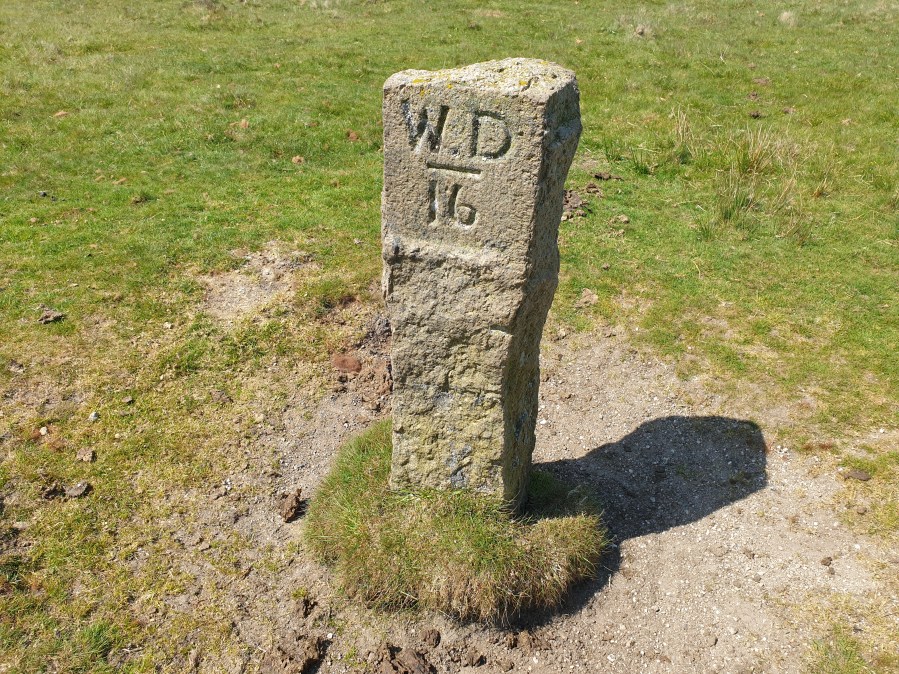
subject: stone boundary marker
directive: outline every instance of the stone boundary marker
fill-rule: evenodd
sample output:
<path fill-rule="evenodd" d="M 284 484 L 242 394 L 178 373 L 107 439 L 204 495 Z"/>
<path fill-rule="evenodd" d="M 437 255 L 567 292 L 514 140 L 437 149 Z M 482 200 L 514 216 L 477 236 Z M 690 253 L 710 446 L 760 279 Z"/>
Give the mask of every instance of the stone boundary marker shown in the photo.
<path fill-rule="evenodd" d="M 578 89 L 574 73 L 550 62 L 514 58 L 436 72 L 411 70 L 392 75 L 384 85 L 384 180 L 382 207 L 383 290 L 392 327 L 393 449 L 390 482 L 392 488 L 463 488 L 501 496 L 516 507 L 523 501 L 534 447 L 539 383 L 539 341 L 558 281 L 559 260 L 557 237 L 563 203 L 564 183 L 581 131 Z"/>

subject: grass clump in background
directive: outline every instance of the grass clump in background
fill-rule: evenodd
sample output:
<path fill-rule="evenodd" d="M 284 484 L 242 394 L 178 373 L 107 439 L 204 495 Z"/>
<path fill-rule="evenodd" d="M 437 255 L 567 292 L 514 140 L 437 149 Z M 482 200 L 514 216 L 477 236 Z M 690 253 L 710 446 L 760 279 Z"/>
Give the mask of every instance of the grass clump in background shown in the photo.
<path fill-rule="evenodd" d="M 425 490 L 413 493 L 388 490 L 391 450 L 391 425 L 381 421 L 340 449 L 335 465 L 311 503 L 304 535 L 317 558 L 334 567 L 346 593 L 381 609 L 420 606 L 444 612 L 465 620 L 505 623 L 522 611 L 556 608 L 571 585 L 594 574 L 598 560 L 608 541 L 597 506 L 582 493 L 568 489 L 545 473 L 532 473 L 529 501 L 522 516 L 514 516 L 499 499 L 463 491 Z"/>

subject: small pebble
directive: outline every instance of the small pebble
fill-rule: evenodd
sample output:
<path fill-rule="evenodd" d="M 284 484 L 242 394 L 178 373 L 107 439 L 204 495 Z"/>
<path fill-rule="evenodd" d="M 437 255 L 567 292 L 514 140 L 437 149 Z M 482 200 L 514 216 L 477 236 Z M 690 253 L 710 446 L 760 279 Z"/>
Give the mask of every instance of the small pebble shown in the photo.
<path fill-rule="evenodd" d="M 434 649 L 440 644 L 441 638 L 441 634 L 438 630 L 431 628 L 423 630 L 420 634 L 420 641 L 430 649 Z"/>
<path fill-rule="evenodd" d="M 291 522 L 304 513 L 306 505 L 302 498 L 302 488 L 297 488 L 282 498 L 279 510 L 284 523 Z"/>
<path fill-rule="evenodd" d="M 88 494 L 89 494 L 92 489 L 91 485 L 86 482 L 79 482 L 65 489 L 65 495 L 70 498 L 79 498 Z"/>
<path fill-rule="evenodd" d="M 462 662 L 463 666 L 475 668 L 480 666 L 486 663 L 486 659 L 484 655 L 472 647 L 463 655 Z"/>

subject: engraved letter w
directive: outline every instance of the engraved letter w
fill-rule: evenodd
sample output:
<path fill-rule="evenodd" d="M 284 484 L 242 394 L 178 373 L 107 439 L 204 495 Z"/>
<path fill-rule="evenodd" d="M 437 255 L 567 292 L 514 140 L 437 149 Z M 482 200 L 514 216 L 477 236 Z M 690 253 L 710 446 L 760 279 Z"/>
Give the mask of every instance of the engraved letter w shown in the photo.
<path fill-rule="evenodd" d="M 440 106 L 436 108 L 423 107 L 414 112 L 411 108 L 409 101 L 405 99 L 402 103 L 402 111 L 409 134 L 410 144 L 418 152 L 426 151 L 433 152 L 439 150 L 441 138 L 448 111 L 448 106 Z"/>

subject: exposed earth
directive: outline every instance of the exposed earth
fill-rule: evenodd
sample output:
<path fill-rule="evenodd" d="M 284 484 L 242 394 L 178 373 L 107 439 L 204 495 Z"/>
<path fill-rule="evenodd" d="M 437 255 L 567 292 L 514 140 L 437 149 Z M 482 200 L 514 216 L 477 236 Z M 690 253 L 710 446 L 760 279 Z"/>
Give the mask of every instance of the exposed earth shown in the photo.
<path fill-rule="evenodd" d="M 757 385 L 715 381 L 706 373 L 684 380 L 671 364 L 639 352 L 624 325 L 571 335 L 554 325 L 546 330 L 542 347 L 542 380 L 535 463 L 568 483 L 592 489 L 605 507 L 604 519 L 614 538 L 596 579 L 574 589 L 562 608 L 550 615 L 530 615 L 509 626 L 463 625 L 446 616 L 425 612 L 382 613 L 362 607 L 343 594 L 335 577 L 308 556 L 303 547 L 304 510 L 344 442 L 390 412 L 389 324 L 350 298 L 319 319 L 365 337 L 318 365 L 275 357 L 249 375 L 242 373 L 238 401 L 219 389 L 210 392 L 214 412 L 196 423 L 225 424 L 227 441 L 213 456 L 221 481 L 168 490 L 146 520 L 137 514 L 121 528 L 141 532 L 140 543 L 111 551 L 133 578 L 170 579 L 126 600 L 133 619 L 146 628 L 148 644 L 132 644 L 109 654 L 113 668 L 150 655 L 161 671 L 218 673 L 381 672 L 800 672 L 807 668 L 815 643 L 830 639 L 834 624 L 844 625 L 857 639 L 885 654 L 899 653 L 899 554 L 880 539 L 861 535 L 877 504 L 865 501 L 853 486 L 871 477 L 858 470 L 840 470 L 825 451 L 800 451 L 786 443 L 816 404 L 809 395 L 787 404 Z M 199 310 L 228 330 L 272 312 L 291 312 L 290 297 L 302 275 L 317 272 L 317 265 L 302 254 L 282 254 L 274 244 L 258 254 L 241 254 L 242 268 L 198 280 L 207 290 Z M 866 437 L 820 438 L 819 447 L 896 446 L 899 429 L 877 429 Z M 18 402 L 55 401 L 53 388 L 22 388 Z M 100 498 L 79 482 L 70 498 Z M 43 498 L 63 498 L 63 485 L 53 484 L 55 492 Z M 94 462 L 90 449 L 77 461 Z M 585 307 L 596 300 L 584 293 Z"/>
<path fill-rule="evenodd" d="M 835 615 L 852 618 L 856 633 L 874 632 L 874 643 L 889 644 L 899 616 L 899 598 L 884 580 L 899 572 L 899 559 L 877 541 L 855 535 L 846 523 L 865 514 L 865 503 L 842 503 L 837 497 L 843 478 L 811 456 L 777 444 L 778 430 L 795 421 L 789 408 L 760 409 L 758 403 L 710 393 L 709 381 L 680 379 L 670 366 L 634 351 L 621 328 L 568 337 L 561 331 L 544 340 L 540 415 L 535 463 L 569 482 L 594 489 L 605 506 L 605 518 L 615 541 L 596 580 L 577 588 L 557 614 L 528 616 L 508 628 L 460 624 L 440 614 L 374 613 L 343 596 L 328 571 L 307 557 L 302 546 L 304 499 L 313 495 L 342 442 L 389 412 L 389 325 L 373 315 L 366 338 L 352 351 L 331 360 L 330 390 L 322 396 L 320 382 L 295 393 L 274 418 L 260 418 L 251 437 L 240 439 L 244 465 L 221 486 L 175 496 L 176 511 L 193 513 L 190 518 L 161 523 L 184 550 L 169 559 L 173 575 L 188 579 L 186 590 L 166 597 L 164 610 L 142 618 L 164 631 L 168 621 L 203 620 L 216 624 L 222 641 L 214 647 L 187 642 L 172 645 L 171 671 L 226 672 L 496 672 L 500 671 L 715 672 L 798 672 L 807 664 L 811 643 L 826 637 Z M 875 606 L 882 619 L 873 623 L 864 607 Z M 149 559 L 138 554 L 131 561 L 136 570 Z"/>

